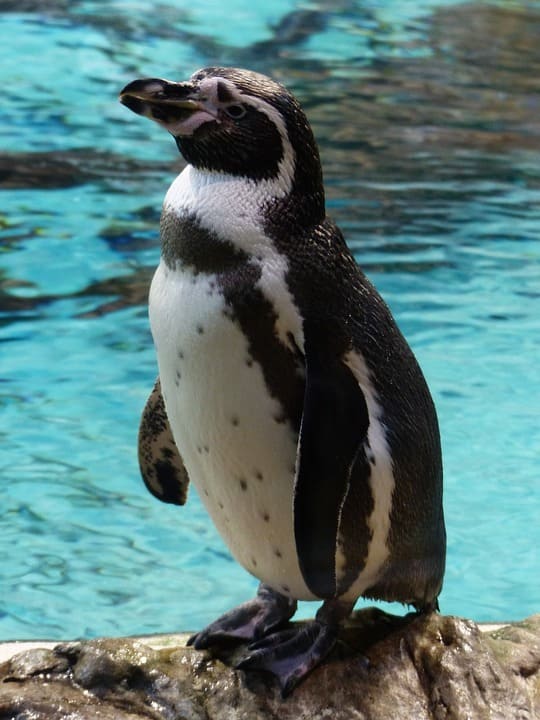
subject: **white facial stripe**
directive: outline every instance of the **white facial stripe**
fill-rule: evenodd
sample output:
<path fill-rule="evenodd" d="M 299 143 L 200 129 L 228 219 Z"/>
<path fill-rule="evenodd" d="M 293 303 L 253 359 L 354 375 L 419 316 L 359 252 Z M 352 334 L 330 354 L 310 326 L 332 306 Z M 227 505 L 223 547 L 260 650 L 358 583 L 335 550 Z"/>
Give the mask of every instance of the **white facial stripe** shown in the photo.
<path fill-rule="evenodd" d="M 286 126 L 282 116 L 272 105 L 259 98 L 245 94 L 240 94 L 239 98 L 244 102 L 253 106 L 260 112 L 264 113 L 276 127 L 280 135 L 283 147 L 283 156 L 279 164 L 279 168 L 278 179 L 282 179 L 282 182 L 286 182 L 286 193 L 290 191 L 294 177 L 296 159 L 296 155 L 290 142 Z"/>
<path fill-rule="evenodd" d="M 278 180 L 283 187 L 284 195 L 290 191 L 294 175 L 296 155 L 291 145 L 285 123 L 282 116 L 274 106 L 258 97 L 243 93 L 237 88 L 233 82 L 224 78 L 214 77 L 203 80 L 200 84 L 200 91 L 204 101 L 209 101 L 217 107 L 237 103 L 242 103 L 248 105 L 265 114 L 276 127 L 280 135 L 283 147 L 283 157 L 279 164 Z M 232 99 L 225 103 L 219 102 L 218 88 L 219 84 L 225 85 Z"/>

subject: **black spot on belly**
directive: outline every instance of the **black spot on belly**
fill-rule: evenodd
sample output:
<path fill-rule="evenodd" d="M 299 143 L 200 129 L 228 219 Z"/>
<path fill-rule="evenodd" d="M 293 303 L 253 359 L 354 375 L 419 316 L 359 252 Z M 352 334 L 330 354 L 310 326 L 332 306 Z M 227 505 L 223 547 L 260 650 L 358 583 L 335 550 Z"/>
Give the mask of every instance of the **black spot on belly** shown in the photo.
<path fill-rule="evenodd" d="M 178 350 L 177 355 L 180 360 L 184 359 L 184 355 L 182 351 L 180 350 Z"/>
<path fill-rule="evenodd" d="M 239 425 L 239 420 L 238 416 L 232 416 L 231 419 L 231 424 L 236 427 Z"/>
<path fill-rule="evenodd" d="M 257 480 L 262 482 L 264 478 L 263 474 L 260 470 L 256 470 L 254 474 L 254 475 Z"/>
<path fill-rule="evenodd" d="M 290 587 L 288 585 L 284 584 L 282 584 L 281 587 L 284 592 L 289 593 L 290 591 Z"/>
<path fill-rule="evenodd" d="M 206 444 L 203 448 L 204 453 L 209 454 L 209 448 Z"/>
<path fill-rule="evenodd" d="M 261 511 L 261 516 L 264 521 L 268 523 L 270 520 L 270 516 L 268 512 L 264 511 L 262 513 Z"/>
<path fill-rule="evenodd" d="M 219 509 L 223 510 L 224 509 L 224 505 L 223 502 L 219 501 L 218 504 Z"/>
<path fill-rule="evenodd" d="M 281 551 L 279 548 L 275 548 L 274 551 L 274 555 L 278 558 L 282 558 L 283 556 Z"/>
<path fill-rule="evenodd" d="M 247 482 L 245 478 L 239 478 L 239 483 L 242 491 L 247 491 L 247 486 L 248 488 Z"/>
<path fill-rule="evenodd" d="M 198 334 L 202 334 L 204 333 L 204 329 L 202 325 L 198 324 L 196 327 L 196 330 Z"/>
<path fill-rule="evenodd" d="M 253 567 L 257 567 L 257 562 L 255 558 L 253 557 L 252 556 L 251 561 Z"/>

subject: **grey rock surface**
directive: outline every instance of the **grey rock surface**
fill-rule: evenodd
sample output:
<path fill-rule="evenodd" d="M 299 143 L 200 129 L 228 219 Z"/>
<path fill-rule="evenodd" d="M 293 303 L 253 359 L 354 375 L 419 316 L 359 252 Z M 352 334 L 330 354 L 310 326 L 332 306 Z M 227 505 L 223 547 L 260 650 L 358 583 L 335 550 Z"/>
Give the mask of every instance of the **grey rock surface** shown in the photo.
<path fill-rule="evenodd" d="M 143 718 L 158 720 L 360 720 L 533 720 L 540 718 L 540 615 L 490 633 L 484 633 L 470 620 L 438 615 L 400 618 L 372 609 L 357 611 L 342 632 L 341 641 L 329 660 L 315 671 L 287 700 L 282 700 L 271 678 L 260 675 L 246 675 L 232 668 L 242 652 L 241 646 L 217 658 L 188 648 L 177 638 L 164 638 L 152 648 L 149 639 L 107 639 L 61 644 L 52 648 L 27 650 L 0 665 L 0 720 L 139 720 Z"/>

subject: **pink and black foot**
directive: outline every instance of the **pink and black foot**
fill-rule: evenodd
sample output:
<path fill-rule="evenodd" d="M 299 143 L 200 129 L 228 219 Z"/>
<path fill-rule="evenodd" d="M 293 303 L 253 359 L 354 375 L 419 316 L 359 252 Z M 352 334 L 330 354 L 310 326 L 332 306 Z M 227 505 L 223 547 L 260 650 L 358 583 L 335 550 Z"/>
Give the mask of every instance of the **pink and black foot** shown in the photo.
<path fill-rule="evenodd" d="M 347 603 L 334 600 L 325 602 L 319 610 L 314 620 L 295 627 L 276 632 L 248 646 L 248 654 L 236 667 L 245 671 L 256 671 L 270 673 L 277 679 L 281 690 L 282 697 L 288 696 L 301 681 L 328 656 L 336 644 L 341 623 L 351 612 L 354 603 Z"/>
<path fill-rule="evenodd" d="M 206 649 L 225 644 L 229 642 L 256 641 L 283 627 L 296 612 L 297 602 L 278 593 L 268 586 L 261 582 L 256 597 L 252 600 L 244 603 L 224 614 L 200 632 L 189 638 L 188 643 L 198 650 Z"/>

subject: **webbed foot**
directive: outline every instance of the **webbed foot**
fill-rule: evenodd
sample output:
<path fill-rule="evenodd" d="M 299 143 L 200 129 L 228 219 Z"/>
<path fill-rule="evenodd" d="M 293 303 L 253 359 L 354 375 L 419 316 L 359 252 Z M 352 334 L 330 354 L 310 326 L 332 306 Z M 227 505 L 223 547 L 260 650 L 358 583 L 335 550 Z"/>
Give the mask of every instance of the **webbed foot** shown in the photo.
<path fill-rule="evenodd" d="M 317 614 L 316 619 L 299 627 L 284 630 L 273 634 L 248 646 L 248 654 L 236 667 L 242 670 L 268 672 L 275 676 L 279 684 L 283 698 L 290 694 L 299 683 L 331 652 L 337 641 L 341 621 L 350 614 L 353 604 L 327 600 Z"/>
<path fill-rule="evenodd" d="M 224 614 L 200 632 L 189 638 L 188 645 L 192 645 L 196 650 L 201 650 L 233 640 L 257 640 L 274 631 L 283 625 L 294 615 L 297 605 L 296 601 L 278 593 L 268 586 L 261 583 L 256 596 L 253 600 L 244 603 Z"/>
<path fill-rule="evenodd" d="M 299 628 L 278 632 L 248 647 L 249 654 L 235 667 L 242 670 L 268 672 L 275 676 L 279 684 L 283 698 L 290 694 L 303 678 L 327 656 L 334 646 L 338 635 L 338 626 L 327 625 L 315 620 Z"/>

